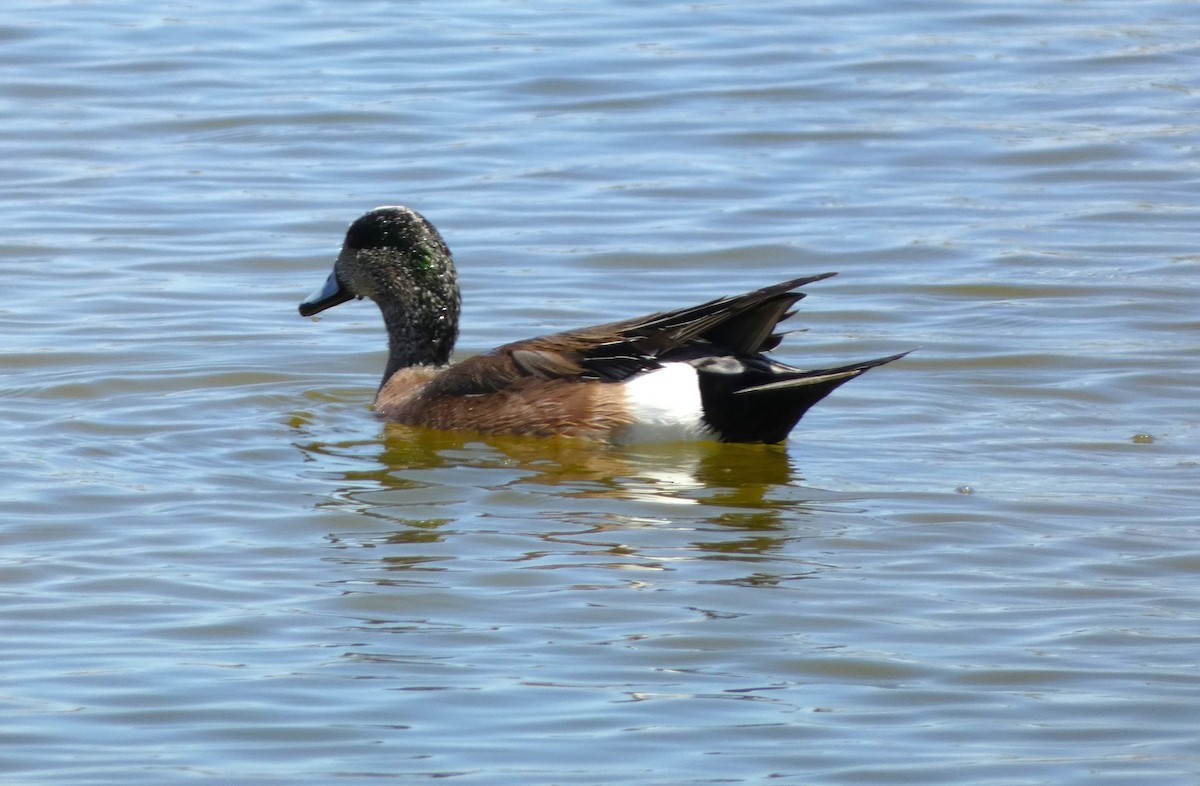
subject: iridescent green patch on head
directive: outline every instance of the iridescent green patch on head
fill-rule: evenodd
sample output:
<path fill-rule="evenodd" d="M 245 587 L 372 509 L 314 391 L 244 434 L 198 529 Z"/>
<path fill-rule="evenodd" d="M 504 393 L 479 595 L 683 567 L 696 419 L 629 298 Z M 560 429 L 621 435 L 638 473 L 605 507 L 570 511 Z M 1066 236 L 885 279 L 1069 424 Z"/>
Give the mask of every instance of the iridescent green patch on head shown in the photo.
<path fill-rule="evenodd" d="M 439 255 L 425 247 L 415 249 L 408 257 L 408 271 L 418 283 L 427 286 L 435 283 L 439 275 L 445 267 L 444 263 L 439 264 Z"/>
<path fill-rule="evenodd" d="M 450 252 L 437 230 L 418 213 L 402 206 L 388 206 L 374 209 L 356 220 L 346 232 L 345 250 L 355 252 L 391 251 L 399 254 L 403 267 L 419 286 L 435 286 L 450 266 Z"/>

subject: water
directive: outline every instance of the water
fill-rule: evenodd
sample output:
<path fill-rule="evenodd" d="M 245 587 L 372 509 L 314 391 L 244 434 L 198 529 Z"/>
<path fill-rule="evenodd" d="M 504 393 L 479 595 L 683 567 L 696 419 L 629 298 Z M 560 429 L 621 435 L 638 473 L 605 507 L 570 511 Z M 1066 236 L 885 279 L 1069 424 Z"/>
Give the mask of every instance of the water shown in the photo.
<path fill-rule="evenodd" d="M 599 4 L 481 3 L 244 4 L 10 2 L 0 23 L 2 355 L 0 565 L 0 781 L 13 784 L 320 783 L 418 782 L 576 784 L 795 783 L 1195 784 L 1200 627 L 1197 414 L 1197 16 L 1192 2 Z M 297 318 L 295 304 L 325 277 L 347 222 L 375 204 L 416 206 L 440 227 L 455 252 L 464 286 L 463 354 L 528 335 L 686 304 L 803 274 L 839 269 L 841 277 L 813 286 L 780 357 L 813 364 L 921 350 L 842 389 L 811 413 L 785 446 L 606 447 L 383 428 L 367 410 L 384 356 L 380 319 L 367 304 L 347 304 L 315 321 Z"/>

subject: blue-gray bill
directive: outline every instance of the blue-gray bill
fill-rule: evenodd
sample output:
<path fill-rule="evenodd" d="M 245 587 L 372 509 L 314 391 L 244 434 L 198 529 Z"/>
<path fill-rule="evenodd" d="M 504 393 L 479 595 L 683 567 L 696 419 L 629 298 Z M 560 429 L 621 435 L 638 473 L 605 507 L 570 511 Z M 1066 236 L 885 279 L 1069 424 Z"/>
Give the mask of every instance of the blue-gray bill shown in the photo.
<path fill-rule="evenodd" d="M 312 316 L 322 311 L 352 299 L 354 295 L 344 288 L 337 279 L 336 273 L 331 273 L 323 285 L 303 300 L 299 306 L 299 312 L 301 316 Z"/>

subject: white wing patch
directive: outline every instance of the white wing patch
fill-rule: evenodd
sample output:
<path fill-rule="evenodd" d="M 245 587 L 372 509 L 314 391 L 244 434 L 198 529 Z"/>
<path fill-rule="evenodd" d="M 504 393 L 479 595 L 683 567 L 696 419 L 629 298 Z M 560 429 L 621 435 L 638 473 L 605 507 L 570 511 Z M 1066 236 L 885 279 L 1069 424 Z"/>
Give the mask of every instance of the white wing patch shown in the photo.
<path fill-rule="evenodd" d="M 627 406 L 635 421 L 615 440 L 622 443 L 689 441 L 712 439 L 714 434 L 702 419 L 703 412 L 697 372 L 689 363 L 665 363 L 661 368 L 635 377 L 624 385 Z"/>

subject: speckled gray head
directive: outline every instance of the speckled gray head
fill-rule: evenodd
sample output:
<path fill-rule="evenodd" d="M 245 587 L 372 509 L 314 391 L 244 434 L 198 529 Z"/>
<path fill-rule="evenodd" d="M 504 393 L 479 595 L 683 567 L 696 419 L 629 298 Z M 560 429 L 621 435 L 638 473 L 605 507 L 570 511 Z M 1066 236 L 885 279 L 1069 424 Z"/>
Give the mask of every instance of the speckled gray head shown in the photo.
<path fill-rule="evenodd" d="M 376 207 L 350 224 L 333 271 L 324 285 L 301 303 L 299 309 L 301 316 L 311 316 L 356 297 L 373 299 L 382 312 L 389 335 L 390 358 L 385 378 L 398 368 L 414 365 L 441 365 L 448 362 L 457 334 L 461 299 L 456 273 L 449 249 L 435 228 L 415 210 L 401 206 Z"/>

